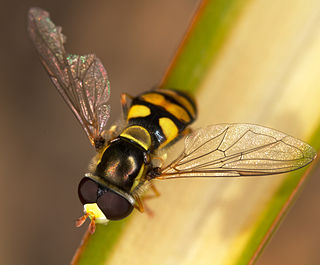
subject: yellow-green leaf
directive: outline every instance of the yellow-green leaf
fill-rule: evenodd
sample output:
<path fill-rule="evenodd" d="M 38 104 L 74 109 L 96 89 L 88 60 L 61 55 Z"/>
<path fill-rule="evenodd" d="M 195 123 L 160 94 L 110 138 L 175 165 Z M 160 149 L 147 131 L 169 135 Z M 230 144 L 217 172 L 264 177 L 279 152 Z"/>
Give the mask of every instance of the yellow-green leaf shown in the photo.
<path fill-rule="evenodd" d="M 194 93 L 197 99 L 199 108 L 199 120 L 196 126 L 200 126 L 224 122 L 243 122 L 256 123 L 280 130 L 310 143 L 318 150 L 320 146 L 319 137 L 320 106 L 318 102 L 320 95 L 319 83 L 320 41 L 318 17 L 320 10 L 320 3 L 313 1 L 292 0 L 289 5 L 287 1 L 267 1 L 207 0 L 202 6 L 183 45 L 173 63 L 164 82 L 163 87 L 182 89 Z M 98 227 L 95 235 L 90 238 L 81 256 L 78 264 L 221 264 L 247 264 L 254 261 L 264 243 L 277 225 L 296 191 L 300 187 L 305 169 L 286 175 L 240 179 L 175 180 L 155 183 L 163 196 L 148 202 L 148 206 L 155 212 L 153 217 L 136 212 L 126 221 L 111 223 L 106 227 Z"/>

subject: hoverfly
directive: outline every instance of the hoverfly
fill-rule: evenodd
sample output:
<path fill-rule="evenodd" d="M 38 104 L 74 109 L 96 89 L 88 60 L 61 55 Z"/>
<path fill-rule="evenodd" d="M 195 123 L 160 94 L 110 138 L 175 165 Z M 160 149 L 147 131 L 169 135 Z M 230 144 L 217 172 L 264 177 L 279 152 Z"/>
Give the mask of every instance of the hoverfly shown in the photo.
<path fill-rule="evenodd" d="M 155 89 L 133 97 L 122 94 L 121 100 L 124 116 L 123 125 L 113 125 L 106 131 L 110 110 L 108 103 L 110 87 L 106 71 L 100 60 L 94 54 L 76 55 L 67 53 L 64 47 L 65 37 L 61 32 L 61 28 L 54 25 L 47 12 L 39 8 L 33 8 L 29 10 L 28 31 L 43 64 L 55 86 L 81 125 L 98 154 L 90 162 L 89 171 L 81 180 L 78 189 L 79 198 L 84 206 L 84 215 L 76 221 L 79 226 L 89 217 L 91 219 L 90 228 L 93 233 L 96 223 L 106 223 L 110 220 L 117 220 L 127 217 L 135 208 L 143 212 L 144 208 L 141 198 L 141 193 L 149 185 L 157 196 L 159 194 L 151 182 L 156 179 L 208 177 L 225 177 L 258 176 L 284 173 L 304 167 L 314 159 L 316 154 L 312 147 L 301 141 L 278 131 L 257 125 L 245 124 L 223 124 L 213 125 L 192 131 L 188 126 L 196 119 L 197 111 L 194 100 L 182 92 L 165 89 Z M 179 143 L 183 145 L 181 149 L 174 147 L 177 155 L 171 160 L 167 158 L 167 151 Z"/>

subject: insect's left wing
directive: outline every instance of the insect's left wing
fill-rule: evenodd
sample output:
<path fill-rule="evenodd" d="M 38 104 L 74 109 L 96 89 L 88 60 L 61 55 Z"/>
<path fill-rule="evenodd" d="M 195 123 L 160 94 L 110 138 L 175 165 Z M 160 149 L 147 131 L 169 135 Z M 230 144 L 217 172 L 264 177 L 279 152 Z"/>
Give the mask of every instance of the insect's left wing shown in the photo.
<path fill-rule="evenodd" d="M 56 27 L 49 17 L 49 13 L 39 8 L 30 8 L 28 18 L 28 28 L 29 34 L 40 56 L 41 61 L 55 86 L 78 120 L 85 131 L 92 144 L 93 144 L 101 138 L 101 134 L 106 125 L 109 115 L 110 108 L 107 102 L 110 95 L 110 89 L 106 71 L 101 62 L 94 54 L 80 56 L 67 53 L 64 48 L 65 37 L 61 32 L 61 27 Z"/>
<path fill-rule="evenodd" d="M 258 176 L 283 173 L 298 169 L 310 163 L 316 156 L 315 150 L 309 145 L 297 139 L 275 130 L 257 125 L 245 124 L 219 124 L 197 130 L 190 135 L 185 140 L 184 151 L 174 162 L 162 169 L 162 175 L 157 179 L 183 178 L 194 177 L 225 177 Z"/>

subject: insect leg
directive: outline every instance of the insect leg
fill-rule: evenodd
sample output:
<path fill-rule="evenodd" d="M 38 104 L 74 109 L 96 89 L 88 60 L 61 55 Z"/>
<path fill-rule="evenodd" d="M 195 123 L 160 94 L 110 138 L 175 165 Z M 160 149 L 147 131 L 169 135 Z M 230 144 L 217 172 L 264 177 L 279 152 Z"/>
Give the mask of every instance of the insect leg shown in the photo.
<path fill-rule="evenodd" d="M 123 116 L 124 118 L 124 120 L 126 120 L 128 113 L 129 105 L 129 101 L 128 99 L 132 100 L 134 98 L 126 93 L 122 93 L 121 96 L 120 102 L 121 102 Z"/>
<path fill-rule="evenodd" d="M 92 234 L 95 232 L 96 227 L 95 223 L 95 219 L 94 216 L 91 220 L 89 227 L 89 233 Z"/>
<path fill-rule="evenodd" d="M 134 206 L 139 212 L 143 213 L 144 211 L 144 206 L 141 199 L 138 197 L 136 199 L 136 204 Z"/>
<path fill-rule="evenodd" d="M 112 140 L 113 139 L 119 135 L 119 125 L 115 124 L 113 125 L 107 130 L 103 131 L 102 135 L 105 140 L 106 138 L 106 141 Z"/>
<path fill-rule="evenodd" d="M 194 131 L 192 128 L 188 127 L 181 133 L 181 136 L 186 136 L 190 134 Z"/>
<path fill-rule="evenodd" d="M 152 199 L 160 196 L 160 193 L 152 183 L 149 183 L 152 190 L 154 194 L 145 196 L 142 198 L 137 197 L 136 200 L 136 204 L 134 207 L 142 213 L 145 212 L 150 216 L 153 216 L 153 211 L 149 208 L 145 202 L 146 202 L 146 200 Z"/>
<path fill-rule="evenodd" d="M 160 192 L 159 192 L 153 183 L 148 184 L 150 185 L 150 187 L 154 193 L 154 194 L 146 196 L 143 197 L 143 201 L 149 200 L 150 199 L 155 198 L 160 196 Z"/>
<path fill-rule="evenodd" d="M 76 220 L 76 224 L 75 222 L 76 227 L 80 227 L 86 220 L 89 216 L 87 212 L 86 214 L 85 214 Z"/>

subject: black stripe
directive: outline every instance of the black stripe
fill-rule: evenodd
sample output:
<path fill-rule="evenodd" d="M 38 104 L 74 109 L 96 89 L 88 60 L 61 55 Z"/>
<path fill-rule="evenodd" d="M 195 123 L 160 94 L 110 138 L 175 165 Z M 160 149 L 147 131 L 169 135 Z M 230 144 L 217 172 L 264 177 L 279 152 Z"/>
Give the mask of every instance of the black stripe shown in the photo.
<path fill-rule="evenodd" d="M 190 113 L 186 107 L 171 96 L 164 93 L 159 92 L 155 90 L 151 90 L 140 95 L 132 100 L 130 108 L 136 105 L 144 105 L 150 109 L 150 115 L 143 117 L 136 117 L 128 119 L 128 126 L 137 125 L 142 127 L 146 129 L 150 133 L 152 140 L 152 149 L 158 148 L 161 144 L 167 140 L 166 136 L 165 136 L 159 123 L 159 118 L 169 118 L 177 127 L 179 132 L 177 138 L 178 140 L 180 132 L 184 131 L 187 126 L 192 123 L 195 119 Z M 184 109 L 190 118 L 190 122 L 185 122 L 179 119 L 164 108 L 160 105 L 156 105 L 146 101 L 140 97 L 149 93 L 153 93 L 158 94 L 164 97 L 167 101 L 180 107 Z M 191 105 L 194 109 L 195 115 L 197 114 L 197 110 L 194 103 L 190 97 L 179 91 L 171 90 L 167 90 L 173 92 L 180 96 L 184 97 Z M 174 143 L 173 139 L 170 143 Z"/>
<path fill-rule="evenodd" d="M 193 108 L 195 115 L 195 117 L 193 118 L 193 117 L 186 107 L 180 103 L 175 100 L 174 98 L 169 95 L 168 95 L 163 92 L 155 90 L 154 92 L 162 95 L 169 101 L 178 105 L 184 108 L 191 118 L 192 119 L 194 119 L 196 118 L 197 114 L 197 108 L 195 103 L 190 96 L 185 93 L 184 92 L 172 89 L 163 89 L 161 90 L 165 90 L 173 92 L 180 96 L 185 98 L 191 105 Z"/>
<path fill-rule="evenodd" d="M 152 139 L 152 145 L 154 149 L 158 148 L 161 144 L 167 140 L 166 136 L 165 136 L 159 123 L 159 119 L 164 117 L 168 118 L 174 122 L 178 129 L 180 134 L 186 127 L 188 125 L 182 122 L 173 115 L 163 108 L 157 105 L 152 104 L 136 98 L 132 101 L 132 106 L 136 105 L 143 105 L 148 106 L 151 112 L 150 115 L 143 117 L 130 118 L 128 122 L 130 126 L 131 125 L 137 125 L 141 126 L 147 130 L 150 134 Z"/>
<path fill-rule="evenodd" d="M 179 132 L 183 130 L 184 130 L 185 127 L 192 122 L 193 122 L 193 119 L 191 117 L 190 122 L 184 122 L 179 119 L 175 116 L 169 112 L 163 107 L 160 105 L 155 105 L 151 103 L 145 101 L 141 99 L 135 98 L 132 103 L 132 106 L 137 105 L 142 105 L 147 106 L 150 110 L 151 113 L 148 116 L 144 117 L 139 117 L 130 119 L 130 120 L 139 118 L 143 119 L 146 118 L 151 120 L 152 121 L 157 118 L 158 119 L 162 117 L 166 117 L 170 119 L 175 123 L 179 130 Z M 147 117 L 151 117 L 151 119 L 149 118 Z"/>

